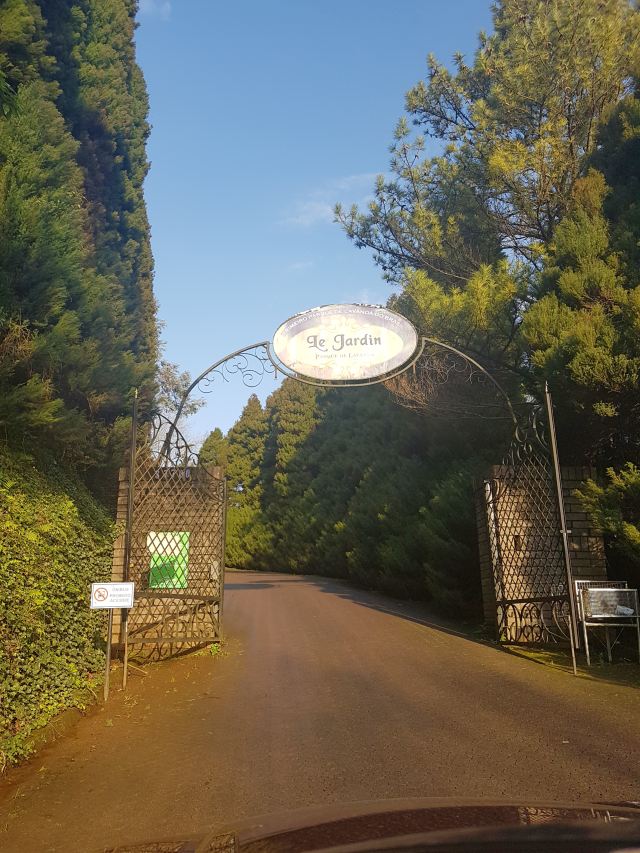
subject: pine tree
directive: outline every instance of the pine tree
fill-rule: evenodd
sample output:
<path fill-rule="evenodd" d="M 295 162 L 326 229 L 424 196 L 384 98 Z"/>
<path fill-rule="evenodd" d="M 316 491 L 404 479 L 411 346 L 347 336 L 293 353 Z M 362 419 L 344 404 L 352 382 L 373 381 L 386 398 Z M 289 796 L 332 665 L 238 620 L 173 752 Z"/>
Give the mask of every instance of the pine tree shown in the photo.
<path fill-rule="evenodd" d="M 261 555 L 262 566 L 281 566 L 287 570 L 300 571 L 307 563 L 313 535 L 309 529 L 310 517 L 303 507 L 311 480 L 309 468 L 301 454 L 305 442 L 315 429 L 319 419 L 318 400 L 324 392 L 286 378 L 281 387 L 267 400 L 268 424 L 269 428 L 261 474 L 264 492 L 263 504 L 265 522 L 270 535 L 270 548 Z"/>
<path fill-rule="evenodd" d="M 608 190 L 601 174 L 593 170 L 575 185 L 572 210 L 558 227 L 548 266 L 541 282 L 543 293 L 524 315 L 523 332 L 534 367 L 549 381 L 556 394 L 564 447 L 572 447 L 574 458 L 601 462 L 638 460 L 640 359 L 640 286 L 633 286 L 621 272 L 619 254 L 612 251 L 608 224 L 603 215 L 603 202 Z"/>
<path fill-rule="evenodd" d="M 556 404 L 561 456 L 564 464 L 637 465 L 639 459 L 640 307 L 640 112 L 637 79 L 640 46 L 638 8 L 628 0 L 502 0 L 494 6 L 494 33 L 481 36 L 473 62 L 458 54 L 453 74 L 429 57 L 429 77 L 407 93 L 407 112 L 420 131 L 445 143 L 441 156 L 424 159 L 425 138 L 413 136 L 407 118 L 399 123 L 392 151 L 393 180 L 378 179 L 370 211 L 336 209 L 336 218 L 357 247 L 371 247 L 384 276 L 401 290 L 388 304 L 411 319 L 423 335 L 454 345 L 478 360 L 503 384 L 514 402 L 542 401 L 544 384 L 548 380 Z M 451 435 L 438 449 L 453 459 L 452 471 L 464 470 L 471 438 L 478 458 L 499 457 L 505 430 L 497 424 L 494 437 L 478 420 L 480 436 L 471 436 L 453 422 Z M 430 351 L 415 373 L 393 386 L 399 402 L 433 415 L 445 406 L 432 392 L 433 355 Z"/>
<path fill-rule="evenodd" d="M 379 181 L 369 214 L 337 210 L 337 217 L 356 246 L 372 246 L 386 277 L 402 286 L 390 305 L 410 318 L 422 334 L 456 346 L 479 361 L 505 387 L 514 402 L 541 398 L 546 379 L 560 406 L 558 422 L 563 459 L 569 463 L 601 462 L 606 465 L 637 457 L 637 332 L 634 288 L 638 283 L 638 101 L 633 93 L 640 48 L 638 10 L 626 0 L 553 0 L 545 4 L 527 0 L 504 0 L 494 7 L 494 34 L 481 34 L 473 64 L 458 55 L 454 74 L 429 57 L 429 79 L 407 92 L 407 110 L 417 126 L 448 145 L 441 156 L 423 160 L 424 139 L 412 139 L 408 121 L 400 122 L 393 151 L 394 181 Z M 395 389 L 402 404 L 429 406 L 424 365 L 418 365 L 416 381 L 408 378 Z M 597 189 L 588 169 L 598 170 L 610 187 Z M 594 203 L 583 200 L 593 191 Z M 583 230 L 581 242 L 573 233 Z"/>
<path fill-rule="evenodd" d="M 249 399 L 238 422 L 231 428 L 218 452 L 217 464 L 226 466 L 229 504 L 227 518 L 227 565 L 237 568 L 248 568 L 255 553 L 261 549 L 264 532 L 261 521 L 260 503 L 263 491 L 260 479 L 260 470 L 264 455 L 264 449 L 267 430 L 267 415 L 255 393 Z"/>
<path fill-rule="evenodd" d="M 219 465 L 224 453 L 225 443 L 225 439 L 222 432 L 219 428 L 215 428 L 206 438 L 201 447 L 199 455 L 200 464 L 206 466 L 215 465 Z"/>
<path fill-rule="evenodd" d="M 429 436 L 418 416 L 398 408 L 383 387 L 318 391 L 288 379 L 269 399 L 261 418 L 254 400 L 228 436 L 217 458 L 226 460 L 231 471 L 228 546 L 237 567 L 341 577 L 395 595 L 432 600 L 449 612 L 473 614 L 479 600 L 476 533 L 471 490 L 472 475 L 482 469 L 482 461 L 474 458 L 461 463 L 442 459 L 444 445 L 436 430 Z M 257 437 L 256 418 L 263 428 L 261 442 L 229 441 L 232 435 Z"/>
<path fill-rule="evenodd" d="M 139 358 L 155 359 L 157 352 L 157 335 L 152 280 L 153 262 L 150 248 L 149 229 L 142 188 L 149 167 L 145 147 L 150 130 L 147 120 L 148 100 L 143 76 L 135 60 L 134 36 L 136 3 L 131 0 L 38 0 L 48 24 L 50 51 L 56 61 L 57 77 L 62 89 L 60 107 L 69 128 L 80 144 L 78 160 L 84 171 L 86 197 L 98 272 L 122 295 L 130 337 L 130 349 Z"/>
<path fill-rule="evenodd" d="M 580 173 L 581 160 L 595 149 L 597 123 L 622 97 L 631 92 L 639 55 L 637 11 L 628 0 L 500 0 L 494 7 L 494 34 L 479 33 L 479 46 L 471 66 L 460 53 L 455 56 L 456 73 L 452 73 L 429 56 L 429 77 L 407 93 L 405 105 L 416 126 L 447 144 L 444 155 L 424 160 L 424 137 L 413 138 L 406 118 L 399 122 L 392 151 L 393 181 L 378 180 L 370 212 L 362 215 L 355 207 L 348 213 L 336 207 L 337 218 L 357 247 L 373 247 L 375 258 L 390 281 L 403 282 L 406 267 L 422 271 L 446 288 L 459 287 L 485 264 L 493 264 L 503 250 L 539 267 L 544 249 L 568 209 L 574 184 Z"/>

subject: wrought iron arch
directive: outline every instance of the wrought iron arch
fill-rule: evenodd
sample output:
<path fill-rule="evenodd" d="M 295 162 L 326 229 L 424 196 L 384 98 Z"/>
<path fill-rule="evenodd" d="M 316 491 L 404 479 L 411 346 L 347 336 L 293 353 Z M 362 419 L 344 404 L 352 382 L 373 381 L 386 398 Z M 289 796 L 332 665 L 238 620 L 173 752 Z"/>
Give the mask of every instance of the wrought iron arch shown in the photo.
<path fill-rule="evenodd" d="M 427 345 L 431 345 L 456 355 L 477 370 L 493 384 L 506 403 L 509 414 L 517 428 L 519 421 L 506 391 L 494 377 L 477 361 L 462 351 L 440 341 L 422 336 L 415 352 L 410 360 L 392 372 L 377 378 L 351 382 L 337 381 L 320 382 L 310 379 L 301 374 L 290 371 L 277 360 L 272 353 L 270 340 L 250 345 L 234 352 L 217 361 L 195 379 L 184 393 L 177 410 L 175 418 L 176 426 L 181 416 L 185 404 L 192 392 L 197 386 L 202 393 L 209 393 L 210 387 L 216 380 L 216 376 L 223 382 L 229 381 L 230 376 L 241 375 L 244 384 L 248 387 L 258 387 L 265 375 L 270 374 L 277 376 L 278 371 L 289 378 L 307 385 L 324 388 L 358 388 L 385 383 L 398 377 L 414 367 L 422 356 Z M 204 387 L 199 383 L 205 383 Z"/>
<path fill-rule="evenodd" d="M 152 422 L 151 429 L 156 443 L 161 432 L 165 430 L 156 463 L 169 470 L 176 461 L 183 469 L 200 465 L 198 455 L 192 451 L 177 427 L 186 402 L 195 388 L 209 394 L 216 382 L 227 382 L 238 376 L 248 388 L 257 387 L 268 374 L 277 377 L 278 373 L 303 384 L 321 388 L 362 388 L 396 379 L 415 367 L 428 347 L 433 347 L 462 360 L 492 385 L 503 400 L 514 426 L 513 441 L 495 476 L 485 482 L 487 511 L 490 529 L 492 516 L 501 511 L 501 502 L 509 491 L 521 501 L 520 516 L 537 503 L 543 522 L 556 536 L 553 546 L 555 556 L 561 553 L 563 566 L 556 558 L 552 574 L 541 571 L 534 579 L 542 591 L 524 595 L 516 580 L 518 559 L 512 559 L 512 576 L 505 568 L 507 560 L 504 538 L 495 529 L 491 544 L 495 578 L 498 639 L 507 642 L 529 641 L 562 636 L 570 642 L 575 673 L 576 624 L 566 526 L 550 395 L 546 394 L 546 412 L 549 437 L 545 435 L 541 422 L 542 408 L 531 405 L 525 419 L 517 414 L 506 391 L 483 365 L 464 352 L 448 344 L 423 336 L 411 358 L 394 371 L 376 378 L 357 381 L 317 381 L 287 369 L 273 354 L 270 341 L 262 341 L 237 350 L 212 364 L 193 381 L 182 397 L 173 422 L 165 418 Z M 543 482 L 533 498 L 532 486 Z M 536 569 L 541 561 L 537 557 L 531 561 Z M 220 625 L 223 601 L 220 596 Z M 550 619 L 558 630 L 550 627 Z"/>

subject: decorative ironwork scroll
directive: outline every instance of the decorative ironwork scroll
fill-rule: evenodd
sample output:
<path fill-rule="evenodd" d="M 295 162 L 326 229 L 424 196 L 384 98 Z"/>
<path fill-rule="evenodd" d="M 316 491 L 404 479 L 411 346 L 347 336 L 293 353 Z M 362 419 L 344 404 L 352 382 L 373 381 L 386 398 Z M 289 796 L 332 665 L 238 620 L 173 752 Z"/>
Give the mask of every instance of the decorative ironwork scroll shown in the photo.
<path fill-rule="evenodd" d="M 274 376 L 276 372 L 276 365 L 271 357 L 268 342 L 263 342 L 238 351 L 213 365 L 206 373 L 201 375 L 191 387 L 197 387 L 201 393 L 210 393 L 216 383 L 228 382 L 233 378 L 240 378 L 245 386 L 251 388 L 257 387 L 266 375 Z M 185 397 L 193 390 L 189 389 Z"/>
<path fill-rule="evenodd" d="M 148 426 L 145 444 L 137 450 L 133 475 L 133 495 L 130 525 L 129 579 L 135 583 L 135 603 L 128 616 L 128 643 L 157 655 L 175 652 L 186 646 L 201 645 L 222 639 L 222 597 L 224 576 L 226 509 L 226 482 L 220 469 L 200 466 L 198 457 L 172 422 L 162 415 L 156 415 Z"/>
<path fill-rule="evenodd" d="M 428 412 L 429 416 L 448 419 L 481 419 L 502 420 L 509 418 L 515 424 L 519 423 L 506 391 L 484 367 L 464 353 L 446 344 L 423 338 L 423 352 L 411 372 L 405 369 L 401 374 L 387 380 L 385 384 L 400 405 L 406 408 Z"/>
<path fill-rule="evenodd" d="M 276 360 L 272 354 L 270 341 L 265 341 L 251 345 L 229 355 L 215 363 L 194 380 L 184 394 L 176 413 L 175 424 L 177 424 L 189 396 L 196 387 L 201 393 L 210 393 L 217 382 L 228 382 L 232 376 L 240 376 L 247 387 L 257 387 L 268 374 L 277 378 L 278 373 L 301 383 L 322 388 L 332 387 L 353 388 L 385 383 L 400 375 L 412 367 L 422 355 L 427 339 L 423 337 L 416 353 L 411 360 L 393 373 L 374 379 L 366 379 L 361 381 L 347 382 L 316 381 L 289 370 Z"/>
<path fill-rule="evenodd" d="M 508 453 L 501 466 L 495 466 L 484 484 L 486 510 L 496 598 L 498 639 L 502 643 L 570 642 L 570 594 L 552 460 L 539 408 L 530 407 L 526 420 L 518 425 Z"/>

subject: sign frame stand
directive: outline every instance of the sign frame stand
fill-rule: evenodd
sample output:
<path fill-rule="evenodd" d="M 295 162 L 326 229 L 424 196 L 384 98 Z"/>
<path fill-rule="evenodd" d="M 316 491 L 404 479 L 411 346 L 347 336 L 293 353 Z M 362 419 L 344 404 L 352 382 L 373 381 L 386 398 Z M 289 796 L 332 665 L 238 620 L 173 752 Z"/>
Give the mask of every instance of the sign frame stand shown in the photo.
<path fill-rule="evenodd" d="M 94 582 L 91 586 L 91 601 L 90 606 L 91 610 L 100 609 L 109 609 L 106 649 L 104 688 L 103 694 L 105 702 L 108 698 L 110 686 L 110 668 L 112 656 L 113 614 L 114 609 L 125 609 L 133 606 L 135 584 L 127 582 L 123 583 L 105 582 Z"/>

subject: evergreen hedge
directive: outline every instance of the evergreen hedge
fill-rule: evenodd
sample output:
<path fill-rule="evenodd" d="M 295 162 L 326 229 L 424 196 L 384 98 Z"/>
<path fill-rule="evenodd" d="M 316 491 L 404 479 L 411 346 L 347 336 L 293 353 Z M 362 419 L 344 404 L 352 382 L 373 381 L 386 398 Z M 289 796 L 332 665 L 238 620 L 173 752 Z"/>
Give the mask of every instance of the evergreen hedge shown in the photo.
<path fill-rule="evenodd" d="M 83 707 L 91 685 L 100 679 L 105 660 L 104 649 L 105 611 L 89 611 L 90 582 L 109 579 L 114 537 L 114 525 L 99 504 L 52 462 L 37 467 L 33 457 L 0 451 L 0 766 L 12 762 L 29 752 L 29 735 L 59 712 L 70 707 Z"/>

